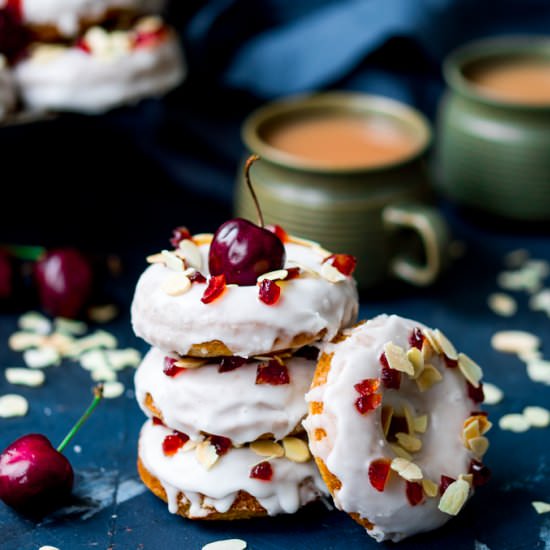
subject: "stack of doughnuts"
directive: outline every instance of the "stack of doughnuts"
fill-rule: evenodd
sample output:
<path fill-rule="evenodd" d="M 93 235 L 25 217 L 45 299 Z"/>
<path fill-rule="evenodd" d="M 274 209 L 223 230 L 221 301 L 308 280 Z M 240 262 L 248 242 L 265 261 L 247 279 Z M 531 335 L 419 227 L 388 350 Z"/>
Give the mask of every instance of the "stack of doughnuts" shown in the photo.
<path fill-rule="evenodd" d="M 23 105 L 29 109 L 43 111 L 72 111 L 93 114 L 101 113 L 121 105 L 133 103 L 146 97 L 162 95 L 179 84 L 184 76 L 183 56 L 175 33 L 165 24 L 159 15 L 165 4 L 164 0 L 0 0 L 0 6 L 25 32 L 28 39 L 24 47 L 12 61 L 13 74 Z"/>
<path fill-rule="evenodd" d="M 286 255 L 284 268 L 261 276 L 276 282 L 281 294 L 276 302 L 260 299 L 260 284 L 247 286 L 231 284 L 215 289 L 218 278 L 209 274 L 208 258 L 212 235 L 180 233 L 179 242 L 172 241 L 174 248 L 149 257 L 150 265 L 141 276 L 137 284 L 131 310 L 134 332 L 153 346 L 136 372 L 135 385 L 138 404 L 149 418 L 141 430 L 138 448 L 138 470 L 145 485 L 156 495 L 167 502 L 170 511 L 192 519 L 238 519 L 292 512 L 328 493 L 308 448 L 305 432 L 301 423 L 307 413 L 305 395 L 313 378 L 318 350 L 312 346 L 331 339 L 355 321 L 358 305 L 355 282 L 350 276 L 325 267 L 328 253 L 314 243 L 286 236 L 284 244 Z"/>

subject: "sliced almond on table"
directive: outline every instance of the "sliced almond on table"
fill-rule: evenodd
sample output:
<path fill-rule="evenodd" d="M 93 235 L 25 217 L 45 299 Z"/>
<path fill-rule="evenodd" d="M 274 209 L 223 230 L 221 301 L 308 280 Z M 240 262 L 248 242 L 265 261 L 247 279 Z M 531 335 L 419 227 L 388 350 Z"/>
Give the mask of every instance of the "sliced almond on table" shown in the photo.
<path fill-rule="evenodd" d="M 410 453 L 417 452 L 422 448 L 422 441 L 418 438 L 402 432 L 396 433 L 396 438 L 400 446 Z"/>
<path fill-rule="evenodd" d="M 60 355 L 64 356 L 70 353 L 75 344 L 75 338 L 67 334 L 59 332 L 55 332 L 45 338 L 43 345 L 55 348 Z"/>
<path fill-rule="evenodd" d="M 497 404 L 502 401 L 504 395 L 501 389 L 493 384 L 484 381 L 483 387 L 484 397 L 484 404 L 492 405 Z"/>
<path fill-rule="evenodd" d="M 347 279 L 346 275 L 342 273 L 335 267 L 327 262 L 322 264 L 320 272 L 321 277 L 326 280 L 332 283 L 337 283 L 343 281 Z"/>
<path fill-rule="evenodd" d="M 125 389 L 124 385 L 118 381 L 106 381 L 103 386 L 103 397 L 107 399 L 111 399 L 116 398 L 123 394 Z"/>
<path fill-rule="evenodd" d="M 478 388 L 480 384 L 481 379 L 483 376 L 483 372 L 480 366 L 464 353 L 458 353 L 458 368 L 469 383 L 476 388 Z"/>
<path fill-rule="evenodd" d="M 507 414 L 500 418 L 499 423 L 499 427 L 503 430 L 507 430 L 518 433 L 527 431 L 530 427 L 529 421 L 521 414 Z"/>
<path fill-rule="evenodd" d="M 116 373 L 109 366 L 105 365 L 106 366 L 96 368 L 91 371 L 91 377 L 93 381 L 100 382 L 112 382 L 116 381 L 117 377 Z"/>
<path fill-rule="evenodd" d="M 28 401 L 22 396 L 15 394 L 7 394 L 0 397 L 0 418 L 9 418 L 13 417 L 24 416 L 27 414 L 29 406 Z"/>
<path fill-rule="evenodd" d="M 532 427 L 543 428 L 550 426 L 550 411 L 542 407 L 534 406 L 529 406 L 524 408 L 523 415 L 527 420 Z"/>
<path fill-rule="evenodd" d="M 174 273 L 165 279 L 162 284 L 161 288 L 164 292 L 170 296 L 180 296 L 186 293 L 191 288 L 192 284 L 190 280 L 187 276 L 182 273 Z"/>
<path fill-rule="evenodd" d="M 74 336 L 80 336 L 86 333 L 88 327 L 86 323 L 82 321 L 75 320 L 62 317 L 58 317 L 54 319 L 54 331 Z"/>
<path fill-rule="evenodd" d="M 34 369 L 13 367 L 5 369 L 5 375 L 6 379 L 10 384 L 27 386 L 32 387 L 37 387 L 42 385 L 45 380 L 45 375 L 43 371 Z"/>
<path fill-rule="evenodd" d="M 284 456 L 285 452 L 282 446 L 274 441 L 264 440 L 259 440 L 252 442 L 249 446 L 252 451 L 258 455 L 264 457 L 271 457 L 278 458 Z"/>
<path fill-rule="evenodd" d="M 441 498 L 438 506 L 439 510 L 450 515 L 455 516 L 459 513 L 462 508 L 467 501 L 470 489 L 470 485 L 463 479 L 458 479 L 449 485 Z"/>
<path fill-rule="evenodd" d="M 183 254 L 187 265 L 192 267 L 199 271 L 201 271 L 203 264 L 202 256 L 199 248 L 192 240 L 188 239 L 184 239 L 179 243 L 178 250 L 179 253 Z"/>
<path fill-rule="evenodd" d="M 119 315 L 119 311 L 118 307 L 114 304 L 106 304 L 102 305 L 91 306 L 89 309 L 88 307 L 87 313 L 90 320 L 96 323 L 101 324 L 105 324 L 110 322 L 115 319 Z"/>
<path fill-rule="evenodd" d="M 388 364 L 390 368 L 407 374 L 413 376 L 415 373 L 413 364 L 410 362 L 404 349 L 396 345 L 391 342 L 389 342 L 384 345 L 384 351 Z"/>
<path fill-rule="evenodd" d="M 392 460 L 390 467 L 404 479 L 408 481 L 420 481 L 423 477 L 422 472 L 419 466 L 412 462 L 406 459 L 398 457 Z"/>
<path fill-rule="evenodd" d="M 442 376 L 440 372 L 431 364 L 426 364 L 421 374 L 416 380 L 416 384 L 421 392 L 427 391 L 429 389 L 435 384 L 442 380 Z"/>
<path fill-rule="evenodd" d="M 209 543 L 202 547 L 202 550 L 246 550 L 247 544 L 244 540 L 238 539 L 228 539 L 216 541 Z"/>
<path fill-rule="evenodd" d="M 61 360 L 60 353 L 53 347 L 45 346 L 37 349 L 29 349 L 24 352 L 23 359 L 26 365 L 31 368 L 44 368 L 60 364 Z"/>
<path fill-rule="evenodd" d="M 437 496 L 439 492 L 439 488 L 437 484 L 431 480 L 426 478 L 423 478 L 421 484 L 422 482 L 422 487 L 425 494 L 429 497 L 433 497 Z"/>
<path fill-rule="evenodd" d="M 306 442 L 298 438 L 294 437 L 285 437 L 282 441 L 283 449 L 284 447 L 285 457 L 294 462 L 302 463 L 310 460 L 311 456 L 309 449 Z"/>
<path fill-rule="evenodd" d="M 437 328 L 433 333 L 439 347 L 443 353 L 446 357 L 452 360 L 457 360 L 458 356 L 457 352 L 454 346 L 446 336 Z"/>
<path fill-rule="evenodd" d="M 111 367 L 115 370 L 121 370 L 127 367 L 137 368 L 141 361 L 141 354 L 138 350 L 131 348 L 126 348 L 122 349 L 109 350 L 105 352 L 108 361 Z"/>
<path fill-rule="evenodd" d="M 494 349 L 501 352 L 517 354 L 534 350 L 537 350 L 540 346 L 540 339 L 535 335 L 525 331 L 514 330 L 510 331 L 501 331 L 494 334 L 491 339 L 491 344 Z"/>
<path fill-rule="evenodd" d="M 19 317 L 18 324 L 20 329 L 31 332 L 44 335 L 47 334 L 51 331 L 52 325 L 50 320 L 46 317 L 40 313 L 31 311 L 26 313 Z"/>
<path fill-rule="evenodd" d="M 16 332 L 11 335 L 9 339 L 8 344 L 11 350 L 16 351 L 23 351 L 30 348 L 39 347 L 45 342 L 46 336 L 40 334 L 28 332 Z"/>
<path fill-rule="evenodd" d="M 216 449 L 209 441 L 205 440 L 199 443 L 198 443 L 195 450 L 197 459 L 204 468 L 208 470 L 212 468 L 219 459 L 219 455 L 217 454 Z"/>
<path fill-rule="evenodd" d="M 527 374 L 530 379 L 535 382 L 540 382 L 545 384 L 550 385 L 550 361 L 538 360 L 537 361 L 529 362 L 527 366 Z"/>
<path fill-rule="evenodd" d="M 88 371 L 92 371 L 96 369 L 110 368 L 110 365 L 104 350 L 95 349 L 86 352 L 81 355 L 79 359 L 81 367 Z"/>
<path fill-rule="evenodd" d="M 505 317 L 510 317 L 514 315 L 517 311 L 517 303 L 515 299 L 511 296 L 507 294 L 503 293 L 493 293 L 488 296 L 487 303 L 489 308 L 496 314 Z"/>
<path fill-rule="evenodd" d="M 86 351 L 98 348 L 115 349 L 117 346 L 117 340 L 115 336 L 104 330 L 98 330 L 91 334 L 74 341 L 72 348 L 69 353 L 72 357 L 79 356 Z"/>
<path fill-rule="evenodd" d="M 525 249 L 517 249 L 508 253 L 504 258 L 504 262 L 508 268 L 518 268 L 522 266 L 529 258 L 529 252 Z"/>
<path fill-rule="evenodd" d="M 550 512 L 550 503 L 542 501 L 532 501 L 531 503 L 533 507 L 538 514 L 542 514 Z"/>

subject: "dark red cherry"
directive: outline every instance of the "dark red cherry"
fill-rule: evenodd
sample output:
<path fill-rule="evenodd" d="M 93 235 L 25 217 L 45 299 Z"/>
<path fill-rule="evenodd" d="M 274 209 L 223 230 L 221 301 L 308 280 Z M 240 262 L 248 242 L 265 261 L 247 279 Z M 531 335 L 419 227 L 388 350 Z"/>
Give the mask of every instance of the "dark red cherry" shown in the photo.
<path fill-rule="evenodd" d="M 56 450 L 45 436 L 38 434 L 29 434 L 18 439 L 6 448 L 0 456 L 0 497 L 6 504 L 19 511 L 40 515 L 53 509 L 67 499 L 72 490 L 74 478 L 73 470 L 67 458 Z"/>
<path fill-rule="evenodd" d="M 283 243 L 277 234 L 271 231 L 264 226 L 263 218 L 259 204 L 250 180 L 249 170 L 252 165 L 260 157 L 253 155 L 247 161 L 245 167 L 245 178 L 257 210 L 259 221 L 259 225 L 240 218 L 230 220 L 222 224 L 215 233 L 209 252 L 209 270 L 212 275 L 225 275 L 226 283 L 247 286 L 255 285 L 259 276 L 265 273 L 283 268 L 286 254 Z"/>
<path fill-rule="evenodd" d="M 92 289 L 93 275 L 90 264 L 86 258 L 75 249 L 69 248 L 51 250 L 35 264 L 35 277 L 37 284 L 40 301 L 45 311 L 53 316 L 59 316 L 73 318 L 79 314 L 89 298 Z"/>

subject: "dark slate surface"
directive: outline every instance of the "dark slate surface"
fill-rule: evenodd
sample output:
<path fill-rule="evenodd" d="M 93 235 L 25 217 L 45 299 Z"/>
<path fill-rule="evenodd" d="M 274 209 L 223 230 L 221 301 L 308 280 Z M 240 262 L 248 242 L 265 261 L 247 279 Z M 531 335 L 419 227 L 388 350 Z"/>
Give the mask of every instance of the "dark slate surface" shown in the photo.
<path fill-rule="evenodd" d="M 105 121 L 66 117 L 55 122 L 19 130 L 4 130 L 0 137 L 6 159 L 15 158 L 4 180 L 10 186 L 0 223 L 0 241 L 51 244 L 71 243 L 96 252 L 118 252 L 126 268 L 122 279 L 113 282 L 108 289 L 121 305 L 124 314 L 107 328 L 117 335 L 121 344 L 146 349 L 146 345 L 132 336 L 127 309 L 146 254 L 164 247 L 172 226 L 185 223 L 195 232 L 211 230 L 230 215 L 228 204 L 175 185 L 169 174 L 159 171 L 154 159 L 141 153 L 140 128 L 129 124 L 110 127 Z M 196 523 L 169 515 L 164 504 L 147 492 L 140 492 L 135 469 L 137 437 L 143 418 L 130 393 L 115 400 L 105 401 L 69 447 L 68 455 L 78 475 L 76 490 L 82 500 L 70 516 L 58 514 L 38 524 L 22 519 L 0 504 L 0 549 L 5 550 L 34 550 L 47 543 L 65 550 L 114 548 L 118 550 L 176 548 L 199 550 L 203 544 L 216 539 L 238 537 L 245 539 L 253 550 L 288 549 L 311 549 L 378 548 L 357 525 L 342 513 L 314 506 L 294 516 L 237 523 Z M 530 381 L 518 359 L 495 352 L 489 346 L 490 336 L 498 329 L 523 328 L 542 336 L 545 356 L 550 358 L 550 320 L 542 313 L 529 311 L 525 294 L 517 294 L 520 312 L 510 320 L 497 317 L 485 306 L 488 293 L 497 289 L 495 280 L 505 253 L 520 247 L 527 248 L 533 257 L 550 259 L 550 241 L 543 229 L 487 221 L 483 223 L 444 204 L 455 237 L 467 243 L 467 254 L 431 289 L 416 291 L 396 284 L 362 296 L 361 317 L 370 317 L 382 312 L 395 312 L 443 329 L 461 349 L 482 363 L 488 380 L 502 387 L 507 397 L 501 404 L 489 408 L 494 422 L 505 412 L 518 412 L 526 405 L 550 405 L 550 388 Z M 487 462 L 493 470 L 493 482 L 478 492 L 459 517 L 440 530 L 402 543 L 400 549 L 436 549 L 501 550 L 550 548 L 550 516 L 537 516 L 529 504 L 531 500 L 550 500 L 550 447 L 548 430 L 533 430 L 519 435 L 493 428 Z M 25 432 L 41 432 L 57 443 L 88 402 L 92 384 L 86 371 L 69 362 L 47 371 L 47 384 L 37 389 L 13 388 L 0 376 L 0 394 L 16 391 L 30 400 L 30 413 L 24 418 L 0 420 L 0 444 L 2 448 Z M 182 177 L 194 180 L 216 178 L 230 189 L 240 150 L 234 125 L 229 128 L 233 138 L 225 154 L 211 156 L 211 172 L 200 172 L 202 164 L 190 165 Z M 21 356 L 8 350 L 7 337 L 16 329 L 16 314 L 0 314 L 0 368 L 21 363 Z M 123 371 L 120 378 L 131 391 L 133 372 Z M 136 138 L 133 143 L 127 139 L 128 131 Z M 74 452 L 74 445 L 81 445 L 81 453 Z M 191 144 L 193 132 L 184 137 Z"/>

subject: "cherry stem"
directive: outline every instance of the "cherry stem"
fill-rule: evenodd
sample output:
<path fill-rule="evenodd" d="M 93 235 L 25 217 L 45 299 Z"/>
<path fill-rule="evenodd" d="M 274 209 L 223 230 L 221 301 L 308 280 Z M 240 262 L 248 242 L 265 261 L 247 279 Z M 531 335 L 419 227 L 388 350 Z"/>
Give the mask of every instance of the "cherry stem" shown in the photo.
<path fill-rule="evenodd" d="M 4 250 L 12 256 L 21 260 L 34 261 L 40 260 L 39 259 L 46 254 L 46 248 L 41 246 L 14 245 L 8 244 L 0 244 L 0 249 Z"/>
<path fill-rule="evenodd" d="M 93 391 L 94 395 L 93 401 L 81 417 L 76 423 L 63 440 L 57 448 L 58 452 L 62 453 L 65 448 L 77 432 L 86 421 L 93 412 L 103 397 L 103 382 L 94 387 Z"/>
<path fill-rule="evenodd" d="M 258 216 L 259 221 L 258 225 L 262 228 L 264 228 L 264 220 L 262 212 L 255 192 L 252 185 L 250 177 L 250 169 L 254 162 L 260 160 L 260 156 L 256 155 L 251 155 L 246 161 L 244 169 L 246 182 L 253 199 Z"/>

